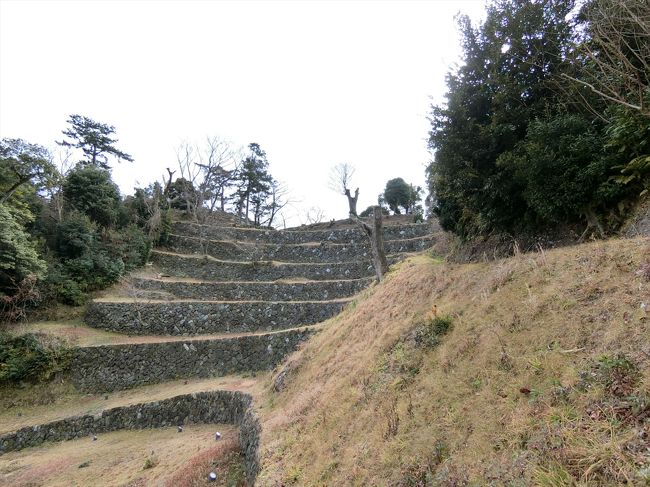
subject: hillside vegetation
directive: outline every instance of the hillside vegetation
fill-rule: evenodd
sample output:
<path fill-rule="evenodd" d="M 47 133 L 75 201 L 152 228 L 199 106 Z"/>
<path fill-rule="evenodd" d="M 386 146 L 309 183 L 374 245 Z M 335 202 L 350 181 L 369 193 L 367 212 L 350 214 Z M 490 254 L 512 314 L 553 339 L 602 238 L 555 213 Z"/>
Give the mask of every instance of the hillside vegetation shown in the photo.
<path fill-rule="evenodd" d="M 650 4 L 643 0 L 530 1 L 498 0 L 487 2 L 484 20 L 474 24 L 467 15 L 459 17 L 463 62 L 448 73 L 445 100 L 431 107 L 429 141 L 432 160 L 427 169 L 430 210 L 438 217 L 443 228 L 465 238 L 500 233 L 520 236 L 522 232 L 549 233 L 573 228 L 583 239 L 593 232 L 601 237 L 616 232 L 650 185 L 650 32 Z"/>
<path fill-rule="evenodd" d="M 260 406 L 263 423 L 263 467 L 257 485 L 387 485 L 396 486 L 441 485 L 646 485 L 650 478 L 650 324 L 647 307 L 650 303 L 650 241 L 641 239 L 598 242 L 549 251 L 518 255 L 495 262 L 459 265 L 426 256 L 413 257 L 397 267 L 384 282 L 366 291 L 289 359 L 274 381 L 281 392 L 269 391 Z M 439 313 L 433 320 L 430 310 L 435 303 Z"/>

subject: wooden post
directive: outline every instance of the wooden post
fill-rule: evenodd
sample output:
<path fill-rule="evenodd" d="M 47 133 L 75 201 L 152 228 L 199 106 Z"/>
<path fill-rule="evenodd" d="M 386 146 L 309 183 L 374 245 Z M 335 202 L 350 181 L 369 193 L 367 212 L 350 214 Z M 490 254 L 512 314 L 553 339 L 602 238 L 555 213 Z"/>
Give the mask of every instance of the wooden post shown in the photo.
<path fill-rule="evenodd" d="M 351 214 L 351 217 L 356 219 L 357 223 L 368 236 L 370 240 L 374 268 L 378 281 L 381 281 L 389 269 L 384 247 L 382 220 L 382 212 L 380 206 L 373 206 L 373 218 L 372 225 L 369 225 L 357 216 Z"/>

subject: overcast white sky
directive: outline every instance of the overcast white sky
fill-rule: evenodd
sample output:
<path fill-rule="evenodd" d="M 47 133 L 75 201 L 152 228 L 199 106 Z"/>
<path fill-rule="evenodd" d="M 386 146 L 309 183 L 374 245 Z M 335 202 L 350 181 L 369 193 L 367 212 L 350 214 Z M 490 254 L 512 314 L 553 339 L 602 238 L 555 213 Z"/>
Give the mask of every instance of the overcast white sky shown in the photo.
<path fill-rule="evenodd" d="M 359 211 L 375 203 L 387 180 L 396 177 L 424 186 L 424 168 L 430 157 L 426 148 L 429 105 L 444 98 L 446 72 L 458 60 L 460 49 L 454 15 L 460 11 L 478 20 L 483 14 L 484 1 L 293 1 L 286 2 L 156 1 L 0 1 L 0 137 L 20 138 L 54 148 L 70 114 L 80 114 L 117 127 L 118 148 L 134 156 L 136 162 L 114 165 L 113 176 L 124 194 L 131 194 L 134 186 L 159 180 L 167 167 L 175 166 L 175 149 L 182 140 L 200 140 L 213 134 L 242 146 L 255 141 L 266 151 L 273 176 L 288 185 L 293 206 L 286 211 L 287 225 L 301 224 L 309 207 L 321 207 L 327 219 L 347 217 L 347 201 L 326 187 L 331 166 L 346 161 L 356 166 L 355 181 L 360 188 Z"/>

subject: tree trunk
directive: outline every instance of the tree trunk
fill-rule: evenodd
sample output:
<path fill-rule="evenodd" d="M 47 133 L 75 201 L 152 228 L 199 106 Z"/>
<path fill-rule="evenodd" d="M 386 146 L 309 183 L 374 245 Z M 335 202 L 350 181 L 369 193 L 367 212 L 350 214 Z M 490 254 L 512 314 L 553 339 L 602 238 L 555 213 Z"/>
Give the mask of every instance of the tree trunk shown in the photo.
<path fill-rule="evenodd" d="M 346 187 L 344 193 L 346 196 L 348 200 L 349 208 L 349 214 L 356 217 L 357 215 L 357 202 L 359 194 L 359 188 L 356 189 L 355 192 L 354 196 L 352 196 L 350 190 Z"/>
<path fill-rule="evenodd" d="M 171 187 L 173 174 L 177 171 L 171 171 L 170 168 L 166 168 L 167 171 L 169 176 L 163 193 L 166 195 L 168 195 Z"/>
<path fill-rule="evenodd" d="M 369 225 L 354 214 L 353 217 L 361 228 L 368 236 L 370 240 L 373 260 L 373 264 L 378 281 L 381 281 L 389 269 L 384 247 L 382 220 L 382 212 L 380 206 L 373 206 L 373 218 L 372 225 Z"/>
<path fill-rule="evenodd" d="M 11 186 L 11 188 L 0 198 L 0 202 L 6 202 L 20 186 L 28 182 L 33 176 L 32 174 L 28 175 L 21 178 Z"/>

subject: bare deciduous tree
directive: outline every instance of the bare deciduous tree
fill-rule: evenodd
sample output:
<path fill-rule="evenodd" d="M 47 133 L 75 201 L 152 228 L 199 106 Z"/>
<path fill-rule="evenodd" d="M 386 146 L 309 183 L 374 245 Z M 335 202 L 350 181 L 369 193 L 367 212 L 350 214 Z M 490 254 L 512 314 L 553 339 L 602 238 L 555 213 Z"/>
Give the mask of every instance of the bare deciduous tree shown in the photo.
<path fill-rule="evenodd" d="M 199 161 L 197 163 L 202 170 L 203 174 L 203 180 L 199 190 L 203 193 L 204 199 L 208 204 L 208 207 L 211 213 L 217 206 L 221 211 L 225 211 L 225 207 L 228 197 L 226 190 L 236 179 L 237 171 L 242 158 L 241 149 L 235 151 L 231 144 L 224 140 L 217 137 L 208 137 L 203 150 L 198 152 Z"/>
<path fill-rule="evenodd" d="M 352 196 L 350 188 L 355 170 L 354 166 L 348 163 L 340 163 L 333 167 L 330 172 L 329 183 L 329 188 L 347 197 L 349 208 L 349 214 L 352 216 L 357 216 L 357 204 L 359 193 L 359 188 L 357 187 Z"/>
<path fill-rule="evenodd" d="M 595 93 L 609 102 L 637 110 L 650 117 L 650 3 L 646 0 L 591 0 L 582 10 L 586 27 L 577 55 L 587 68 L 586 73 L 591 75 L 582 80 L 564 73 L 562 76 L 589 88 Z"/>
<path fill-rule="evenodd" d="M 324 214 L 323 210 L 319 207 L 312 206 L 305 213 L 305 219 L 308 225 L 315 224 L 322 222 L 324 218 Z"/>
<path fill-rule="evenodd" d="M 200 210 L 205 207 L 208 212 L 212 212 L 217 208 L 224 211 L 228 199 L 227 188 L 232 185 L 236 177 L 241 158 L 239 150 L 234 150 L 230 143 L 218 137 L 207 137 L 204 145 L 183 142 L 177 149 L 177 160 L 181 178 L 189 182 L 181 192 L 180 198 L 186 202 L 186 211 L 196 219 L 202 218 L 203 214 Z M 168 169 L 169 179 L 167 185 L 169 189 L 174 171 Z"/>
<path fill-rule="evenodd" d="M 181 178 L 188 183 L 179 186 L 180 194 L 175 197 L 183 200 L 186 206 L 186 212 L 196 220 L 199 220 L 199 209 L 202 205 L 204 201 L 201 194 L 197 189 L 201 182 L 201 178 L 202 170 L 197 163 L 197 150 L 190 142 L 183 142 L 177 149 L 177 161 L 180 172 Z"/>
<path fill-rule="evenodd" d="M 73 153 L 69 147 L 64 147 L 58 146 L 54 151 L 54 157 L 53 162 L 57 168 L 57 174 L 52 185 L 48 189 L 49 197 L 53 208 L 56 214 L 57 221 L 61 222 L 63 218 L 63 213 L 64 201 L 62 189 L 63 181 L 74 165 L 72 158 Z"/>
<path fill-rule="evenodd" d="M 268 228 L 271 228 L 274 220 L 284 207 L 290 203 L 290 199 L 287 199 L 288 189 L 283 183 L 273 180 L 270 186 L 269 199 L 266 203 L 266 213 L 268 217 L 265 221 L 260 223 Z"/>

